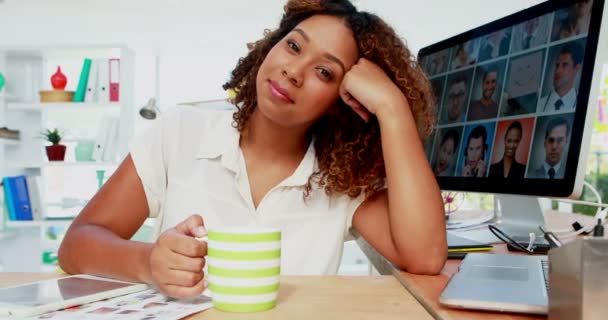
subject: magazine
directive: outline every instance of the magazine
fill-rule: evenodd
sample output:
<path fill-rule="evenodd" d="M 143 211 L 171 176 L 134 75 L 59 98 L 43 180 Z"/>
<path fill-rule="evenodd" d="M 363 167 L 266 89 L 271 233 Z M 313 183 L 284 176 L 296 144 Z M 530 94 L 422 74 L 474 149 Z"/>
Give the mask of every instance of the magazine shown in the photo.
<path fill-rule="evenodd" d="M 126 295 L 47 313 L 27 318 L 28 319 L 57 319 L 66 320 L 115 319 L 143 320 L 164 319 L 180 319 L 192 314 L 197 313 L 212 307 L 212 303 L 208 291 L 205 291 L 203 295 L 187 299 L 176 299 L 168 297 L 153 289 L 151 289 Z"/>

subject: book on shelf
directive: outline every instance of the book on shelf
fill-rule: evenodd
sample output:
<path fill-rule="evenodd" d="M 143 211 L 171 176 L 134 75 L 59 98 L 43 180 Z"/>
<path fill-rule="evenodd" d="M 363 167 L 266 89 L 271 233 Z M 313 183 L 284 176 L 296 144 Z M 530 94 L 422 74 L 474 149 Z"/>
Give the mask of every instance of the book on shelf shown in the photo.
<path fill-rule="evenodd" d="M 9 212 L 9 220 L 33 220 L 30 198 L 28 192 L 26 177 L 22 175 L 21 176 L 7 177 L 3 178 L 3 182 L 5 194 L 5 199 L 7 199 L 7 204 Z"/>
<path fill-rule="evenodd" d="M 9 181 L 8 177 L 6 177 L 2 179 L 3 192 L 4 197 L 4 201 L 5 215 L 8 220 L 15 220 L 15 216 L 14 207 L 12 201 L 13 197 L 11 193 L 11 188 L 8 187 L 9 183 Z"/>
<path fill-rule="evenodd" d="M 19 175 L 21 176 L 5 177 L 2 179 L 3 191 L 5 201 L 6 215 L 9 221 L 21 221 L 42 220 L 43 216 L 42 207 L 39 177 L 35 176 L 29 176 Z"/>
<path fill-rule="evenodd" d="M 100 64 L 99 60 L 91 60 L 91 65 L 86 87 L 85 97 L 84 98 L 84 102 L 89 103 L 97 102 L 98 98 L 97 90 L 98 84 L 98 72 Z"/>
<path fill-rule="evenodd" d="M 33 220 L 43 220 L 43 211 L 41 195 L 40 181 L 41 177 L 39 176 L 26 176 L 26 180 L 29 198 L 30 198 L 30 202 Z"/>
<path fill-rule="evenodd" d="M 120 59 L 116 58 L 108 59 L 90 59 L 86 58 L 82 67 L 79 82 L 74 97 L 73 102 L 99 103 L 119 102 L 120 80 Z"/>
<path fill-rule="evenodd" d="M 118 149 L 117 145 L 118 141 L 119 119 L 109 116 L 102 117 L 95 141 L 95 144 L 92 156 L 93 160 L 98 161 L 115 161 Z"/>
<path fill-rule="evenodd" d="M 99 65 L 98 71 L 97 94 L 97 102 L 102 103 L 106 103 L 110 101 L 109 84 L 110 86 L 110 67 L 108 59 L 98 59 L 97 61 Z"/>
<path fill-rule="evenodd" d="M 113 59 L 109 59 L 109 86 L 110 84 L 109 90 L 109 94 L 110 102 L 119 102 L 120 82 L 120 59 L 115 58 Z"/>
<path fill-rule="evenodd" d="M 111 118 L 107 136 L 106 135 L 105 147 L 102 158 L 103 161 L 108 162 L 112 162 L 116 161 L 116 159 L 118 138 L 119 120 L 115 118 Z"/>
<path fill-rule="evenodd" d="M 84 102 L 87 87 L 87 83 L 91 67 L 92 60 L 88 58 L 85 58 L 83 64 L 80 75 L 78 85 L 73 98 L 73 102 Z"/>

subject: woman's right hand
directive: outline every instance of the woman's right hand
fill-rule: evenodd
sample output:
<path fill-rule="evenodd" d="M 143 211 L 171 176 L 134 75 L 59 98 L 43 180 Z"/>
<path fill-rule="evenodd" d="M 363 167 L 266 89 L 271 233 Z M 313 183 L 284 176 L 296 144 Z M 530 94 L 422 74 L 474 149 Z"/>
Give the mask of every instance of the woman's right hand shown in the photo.
<path fill-rule="evenodd" d="M 472 176 L 472 169 L 468 164 L 464 166 L 463 170 L 462 175 L 466 177 Z"/>
<path fill-rule="evenodd" d="M 486 165 L 485 160 L 481 159 L 482 160 L 479 160 L 475 170 L 476 172 L 476 176 L 479 177 L 483 177 L 486 171 Z"/>
<path fill-rule="evenodd" d="M 199 295 L 205 290 L 203 268 L 205 264 L 205 257 L 207 253 L 207 243 L 194 238 L 202 237 L 207 234 L 202 217 L 198 215 L 193 215 L 171 229 L 167 230 L 160 235 L 151 251 L 149 258 L 149 265 L 150 275 L 153 283 L 160 292 L 168 296 L 176 298 L 185 298 Z"/>

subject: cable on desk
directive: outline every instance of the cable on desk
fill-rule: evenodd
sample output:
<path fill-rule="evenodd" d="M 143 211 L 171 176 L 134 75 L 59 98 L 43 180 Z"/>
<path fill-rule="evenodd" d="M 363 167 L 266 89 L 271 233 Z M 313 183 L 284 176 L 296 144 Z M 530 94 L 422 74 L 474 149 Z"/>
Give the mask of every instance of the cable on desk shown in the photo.
<path fill-rule="evenodd" d="M 598 224 L 602 225 L 606 223 L 606 218 L 608 214 L 608 208 L 601 209 L 604 207 L 608 207 L 608 204 L 602 203 L 602 199 L 600 194 L 595 187 L 586 181 L 585 180 L 584 185 L 593 193 L 597 200 L 597 203 L 589 202 L 585 201 L 581 201 L 566 199 L 560 199 L 559 202 L 564 202 L 594 206 L 598 206 L 596 213 L 594 217 L 594 221 L 602 221 Z M 586 226 L 582 225 L 577 221 L 572 224 L 572 229 L 554 229 L 548 230 L 557 236 L 562 240 L 575 237 L 581 234 L 588 234 L 592 232 L 596 226 L 595 224 Z"/>
<path fill-rule="evenodd" d="M 525 252 L 529 254 L 534 254 L 534 248 L 532 245 L 534 240 L 535 240 L 532 236 L 530 243 L 527 248 L 521 245 L 514 240 L 497 227 L 493 225 L 488 225 L 489 230 L 498 238 L 506 244 L 515 248 L 523 252 Z"/>

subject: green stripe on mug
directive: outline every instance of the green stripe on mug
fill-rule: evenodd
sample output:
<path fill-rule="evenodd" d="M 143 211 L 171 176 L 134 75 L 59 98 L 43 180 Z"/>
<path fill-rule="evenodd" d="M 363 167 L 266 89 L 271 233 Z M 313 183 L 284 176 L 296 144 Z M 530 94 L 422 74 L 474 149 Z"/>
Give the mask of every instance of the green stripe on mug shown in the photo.
<path fill-rule="evenodd" d="M 214 308 L 222 311 L 237 312 L 254 312 L 267 310 L 272 308 L 276 305 L 276 300 L 268 302 L 251 304 L 229 303 L 225 303 L 221 302 L 213 301 Z"/>
<path fill-rule="evenodd" d="M 270 293 L 277 292 L 279 288 L 279 283 L 275 283 L 277 284 L 263 286 L 251 287 L 242 287 L 224 286 L 220 285 L 210 284 L 209 287 L 212 293 L 234 295 L 253 295 L 266 294 Z"/>
<path fill-rule="evenodd" d="M 275 259 L 280 258 L 281 253 L 280 250 L 259 251 L 255 252 L 247 252 L 239 251 L 241 252 L 220 250 L 208 248 L 208 256 L 218 258 L 229 260 L 258 260 Z"/>
<path fill-rule="evenodd" d="M 276 276 L 280 274 L 280 267 L 267 268 L 263 269 L 251 270 L 245 270 L 233 269 L 219 268 L 211 266 L 208 266 L 208 273 L 211 275 L 224 277 L 235 278 L 260 278 L 267 277 Z"/>
<path fill-rule="evenodd" d="M 219 232 L 213 231 L 209 231 L 208 238 L 211 240 L 227 242 L 249 243 L 252 242 L 266 242 L 277 241 L 281 240 L 281 233 L 279 232 L 262 233 L 252 234 L 240 234 Z"/>

